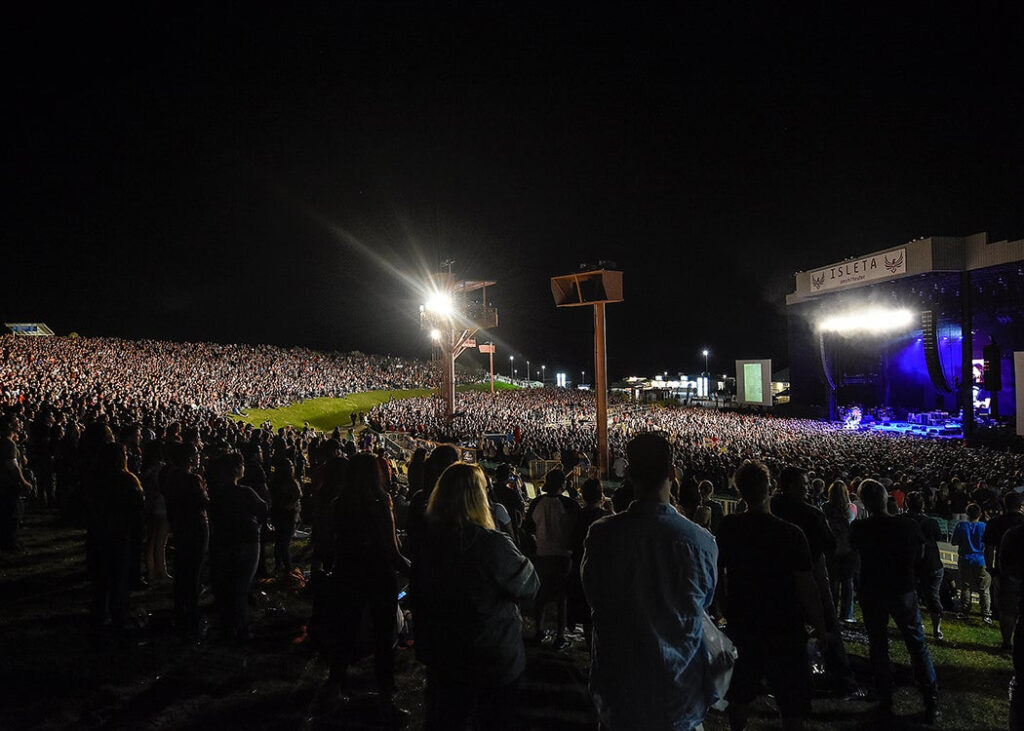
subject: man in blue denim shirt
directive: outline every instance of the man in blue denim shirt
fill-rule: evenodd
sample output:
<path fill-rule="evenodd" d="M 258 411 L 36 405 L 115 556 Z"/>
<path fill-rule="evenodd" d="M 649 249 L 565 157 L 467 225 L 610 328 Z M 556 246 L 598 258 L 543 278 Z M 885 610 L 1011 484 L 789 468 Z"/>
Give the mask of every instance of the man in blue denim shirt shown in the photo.
<path fill-rule="evenodd" d="M 628 445 L 629 474 L 636 498 L 625 512 L 604 518 L 592 524 L 586 540 L 581 575 L 594 622 L 590 688 L 602 725 L 612 731 L 627 729 L 687 731 L 699 727 L 715 694 L 705 679 L 706 655 L 702 642 L 702 614 L 713 598 L 716 579 L 717 548 L 712 535 L 680 515 L 669 503 L 669 482 L 672 469 L 670 444 L 659 434 L 647 433 L 636 436 Z"/>

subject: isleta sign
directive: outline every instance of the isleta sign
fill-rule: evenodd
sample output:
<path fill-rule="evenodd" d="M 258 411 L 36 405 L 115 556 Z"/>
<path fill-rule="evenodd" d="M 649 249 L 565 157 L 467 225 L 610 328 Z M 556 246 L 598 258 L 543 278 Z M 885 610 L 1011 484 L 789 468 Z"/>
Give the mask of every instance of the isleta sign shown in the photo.
<path fill-rule="evenodd" d="M 810 273 L 811 292 L 819 292 L 829 290 L 848 285 L 889 278 L 906 273 L 907 267 L 905 247 L 869 256 L 844 262 L 814 271 Z"/>

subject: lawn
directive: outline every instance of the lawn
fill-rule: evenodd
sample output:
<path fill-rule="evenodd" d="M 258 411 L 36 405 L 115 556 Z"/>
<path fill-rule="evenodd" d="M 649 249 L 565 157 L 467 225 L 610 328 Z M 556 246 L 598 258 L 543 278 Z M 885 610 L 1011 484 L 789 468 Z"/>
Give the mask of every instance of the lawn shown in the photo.
<path fill-rule="evenodd" d="M 355 412 L 367 412 L 375 405 L 395 399 L 429 396 L 436 392 L 432 389 L 412 389 L 408 390 L 383 390 L 358 393 L 342 398 L 327 397 L 311 399 L 275 409 L 251 409 L 243 416 L 232 416 L 238 420 L 257 425 L 269 421 L 275 429 L 289 425 L 301 427 L 307 422 L 313 427 L 322 431 L 328 431 L 340 426 L 344 428 L 351 425 L 351 415 Z M 490 390 L 490 383 L 476 383 L 458 387 L 459 392 L 476 391 L 485 392 Z M 502 382 L 495 382 L 495 390 L 513 390 L 519 387 Z"/>

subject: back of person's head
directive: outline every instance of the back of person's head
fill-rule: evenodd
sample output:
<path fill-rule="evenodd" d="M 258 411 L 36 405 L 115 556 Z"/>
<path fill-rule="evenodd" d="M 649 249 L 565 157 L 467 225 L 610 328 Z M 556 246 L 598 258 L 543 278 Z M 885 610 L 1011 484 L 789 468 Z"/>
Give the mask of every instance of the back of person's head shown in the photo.
<path fill-rule="evenodd" d="M 126 454 L 126 450 L 123 445 L 115 443 L 110 443 L 102 446 L 99 453 L 97 465 L 99 471 L 105 474 L 112 474 L 127 470 Z"/>
<path fill-rule="evenodd" d="M 806 471 L 796 466 L 788 465 L 781 471 L 779 481 L 781 492 L 787 496 L 799 497 L 806 493 L 807 486 L 806 475 Z"/>
<path fill-rule="evenodd" d="M 348 473 L 349 459 L 341 456 L 335 456 L 325 463 L 325 468 L 322 489 L 329 495 L 337 496 L 348 477 Z"/>
<path fill-rule="evenodd" d="M 596 478 L 589 478 L 583 484 L 580 489 L 581 495 L 584 501 L 588 505 L 593 505 L 599 503 L 603 498 L 603 489 L 601 481 Z"/>
<path fill-rule="evenodd" d="M 423 489 L 429 493 L 433 490 L 441 474 L 451 465 L 458 461 L 458 453 L 454 446 L 447 444 L 441 444 L 434 449 L 424 463 L 424 472 Z"/>
<path fill-rule="evenodd" d="M 849 505 L 850 499 L 848 489 L 844 481 L 840 480 L 836 480 L 829 486 L 828 497 L 829 503 L 841 508 Z"/>
<path fill-rule="evenodd" d="M 979 519 L 981 515 L 982 511 L 980 506 L 976 503 L 971 503 L 967 505 L 965 513 L 970 521 L 975 521 Z"/>
<path fill-rule="evenodd" d="M 761 462 L 754 460 L 746 460 L 737 470 L 734 479 L 741 496 L 748 505 L 762 505 L 767 498 L 770 482 L 770 475 L 766 466 Z"/>
<path fill-rule="evenodd" d="M 495 528 L 486 492 L 487 480 L 481 467 L 463 462 L 456 462 L 445 469 L 438 480 L 429 500 L 426 511 L 427 517 L 430 521 L 441 524 L 477 525 L 491 530 Z"/>
<path fill-rule="evenodd" d="M 294 463 L 289 457 L 280 457 L 275 466 L 274 477 L 276 481 L 294 477 Z"/>
<path fill-rule="evenodd" d="M 924 513 L 924 506 L 925 502 L 923 494 L 915 491 L 907 495 L 906 500 L 909 512 L 913 514 Z"/>
<path fill-rule="evenodd" d="M 873 479 L 864 479 L 860 485 L 860 494 L 861 500 L 872 516 L 888 514 L 887 505 L 889 497 L 888 493 L 884 486 L 878 481 Z"/>
<path fill-rule="evenodd" d="M 679 507 L 685 515 L 692 520 L 696 520 L 695 516 L 697 509 L 701 502 L 701 496 L 697 484 L 692 481 L 686 480 L 679 487 L 677 498 Z"/>
<path fill-rule="evenodd" d="M 711 497 L 713 495 L 714 487 L 713 483 L 708 480 L 702 480 L 698 486 L 698 490 L 702 498 L 706 499 Z"/>
<path fill-rule="evenodd" d="M 208 462 L 206 471 L 208 482 L 215 484 L 225 484 L 234 482 L 240 474 L 244 472 L 245 460 L 239 452 L 231 451 L 220 454 Z"/>
<path fill-rule="evenodd" d="M 1004 511 L 1008 514 L 1019 512 L 1024 501 L 1024 497 L 1019 493 L 1014 491 L 1010 491 L 1003 496 L 1003 501 Z"/>
<path fill-rule="evenodd" d="M 154 440 L 144 443 L 142 451 L 142 469 L 145 470 L 161 462 L 163 458 L 163 447 L 158 441 Z"/>
<path fill-rule="evenodd" d="M 347 478 L 344 482 L 338 498 L 342 504 L 349 507 L 364 506 L 383 498 L 386 494 L 386 484 L 377 456 L 367 452 L 362 452 L 355 455 L 348 460 L 348 471 Z"/>
<path fill-rule="evenodd" d="M 635 488 L 639 490 L 658 489 L 673 473 L 671 444 L 660 434 L 655 432 L 646 432 L 636 436 L 627 444 L 628 474 Z"/>
<path fill-rule="evenodd" d="M 558 495 L 562 493 L 565 487 L 565 474 L 560 468 L 554 468 L 546 473 L 543 488 L 542 488 L 545 493 L 553 495 Z"/>
<path fill-rule="evenodd" d="M 168 461 L 175 467 L 182 470 L 186 470 L 193 465 L 197 456 L 197 451 L 193 445 L 179 442 L 172 442 L 168 447 Z"/>
<path fill-rule="evenodd" d="M 618 489 L 616 489 L 611 498 L 612 508 L 615 513 L 625 512 L 635 497 L 635 489 L 633 483 L 626 476 Z"/>

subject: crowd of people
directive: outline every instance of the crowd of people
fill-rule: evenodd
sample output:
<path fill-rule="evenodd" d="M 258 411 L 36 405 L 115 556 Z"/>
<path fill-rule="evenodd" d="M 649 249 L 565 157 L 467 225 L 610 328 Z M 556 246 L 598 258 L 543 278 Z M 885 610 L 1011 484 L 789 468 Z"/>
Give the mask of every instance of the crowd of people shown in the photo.
<path fill-rule="evenodd" d="M 898 438 L 876 433 L 854 433 L 829 423 L 803 419 L 786 419 L 699 407 L 634 405 L 612 398 L 609 443 L 616 476 L 621 478 L 626 444 L 635 435 L 648 430 L 663 433 L 672 446 L 674 463 L 696 479 L 710 481 L 716 494 L 738 494 L 731 478 L 745 459 L 757 458 L 773 469 L 789 464 L 811 472 L 818 499 L 824 502 L 823 488 L 835 480 L 870 474 L 897 485 L 895 495 L 901 509 L 903 494 L 922 490 L 929 500 L 927 512 L 937 512 L 947 520 L 964 512 L 971 490 L 984 485 L 985 493 L 978 498 L 993 502 L 1004 489 L 1024 485 L 1024 455 L 1003 451 L 967 448 L 961 442 L 908 437 Z M 483 455 L 524 465 L 535 459 L 561 461 L 568 466 L 577 464 L 580 455 L 593 464 L 597 441 L 594 434 L 595 402 L 592 392 L 547 388 L 460 396 L 456 417 L 448 424 L 429 399 L 401 399 L 382 404 L 369 411 L 369 422 L 384 431 L 398 431 L 436 442 L 455 442 L 479 447 Z M 488 439 L 488 435 L 501 435 L 505 442 Z"/>
<path fill-rule="evenodd" d="M 59 408 L 79 402 L 98 404 L 114 399 L 129 407 L 158 411 L 171 407 L 222 413 L 254 408 L 271 408 L 318 397 L 338 397 L 363 391 L 422 388 L 435 380 L 429 363 L 388 356 L 374 356 L 357 353 L 330 353 L 301 348 L 284 348 L 266 345 L 244 345 L 93 338 L 18 337 L 0 335 L 0 403 L 45 402 Z"/>
<path fill-rule="evenodd" d="M 821 423 L 697 408 L 637 405 L 613 398 L 610 437 L 616 488 L 608 500 L 602 483 L 574 467 L 595 461 L 593 393 L 549 388 L 460 395 L 456 419 L 446 423 L 430 399 L 392 400 L 370 410 L 365 431 L 256 427 L 228 417 L 232 411 L 364 390 L 424 386 L 430 381 L 428 365 L 396 359 L 252 346 L 5 337 L 0 343 L 0 549 L 16 547 L 20 507 L 28 497 L 86 528 L 85 556 L 92 588 L 90 614 L 97 629 L 130 630 L 132 592 L 145 586 L 169 592 L 178 631 L 205 636 L 207 621 L 200 600 L 203 584 L 212 587 L 218 636 L 235 643 L 249 639 L 249 595 L 257 576 L 314 577 L 310 636 L 331 664 L 325 699 L 347 694 L 347 671 L 367 645 L 373 653 L 383 712 L 396 716 L 393 650 L 398 632 L 414 634 L 416 654 L 427 668 L 425 728 L 462 729 L 474 713 L 490 728 L 514 727 L 516 688 L 526 666 L 521 609 L 532 612 L 533 642 L 561 651 L 578 625 L 592 654 L 590 689 L 602 724 L 609 729 L 697 728 L 721 692 L 701 641 L 722 622 L 739 653 L 727 698 L 732 729 L 745 728 L 749 705 L 767 682 L 786 728 L 799 728 L 810 707 L 812 666 L 819 664 L 833 694 L 852 702 L 867 697 L 851 670 L 841 633 L 858 600 L 869 643 L 875 700 L 882 715 L 893 712 L 886 626 L 894 620 L 907 646 L 928 722 L 938 720 L 938 683 L 918 607 L 929 611 L 933 641 L 942 639 L 942 619 L 953 609 L 966 619 L 977 594 L 983 623 L 999 622 L 1004 647 L 1024 673 L 1024 650 L 1015 642 L 1024 569 L 1024 456 L 944 442 L 856 433 Z M 958 596 L 946 596 L 938 543 L 948 536 L 959 553 Z M 299 523 L 311 528 L 311 571 L 299 575 L 290 549 Z M 398 464 L 384 448 L 388 432 L 432 441 Z M 514 467 L 537 460 L 557 461 L 531 497 Z M 461 460 L 452 444 L 473 446 L 496 466 L 491 474 Z M 816 650 L 809 656 L 805 626 L 813 627 Z M 363 611 L 371 618 L 368 638 L 359 636 Z M 936 518 L 956 524 L 944 535 Z"/>

